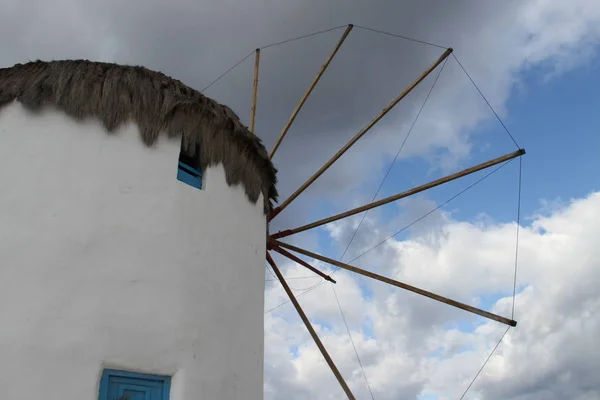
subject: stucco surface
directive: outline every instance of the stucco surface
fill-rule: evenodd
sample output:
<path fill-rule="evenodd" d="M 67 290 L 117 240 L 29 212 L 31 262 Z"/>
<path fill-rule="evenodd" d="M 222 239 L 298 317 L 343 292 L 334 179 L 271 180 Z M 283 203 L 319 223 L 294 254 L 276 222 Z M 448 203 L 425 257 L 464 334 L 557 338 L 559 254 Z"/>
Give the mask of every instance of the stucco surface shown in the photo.
<path fill-rule="evenodd" d="M 77 122 L 50 109 L 34 116 L 16 102 L 1 109 L 0 123 L 0 399 L 97 399 L 99 377 L 104 366 L 173 376 L 171 399 L 261 399 L 263 394 L 263 312 L 265 224 L 261 201 L 251 204 L 240 187 L 227 187 L 221 165 L 205 171 L 204 189 L 200 191 L 175 180 L 180 142 L 162 139 L 152 148 L 145 147 L 139 140 L 136 126 L 130 125 L 109 136 L 96 121 Z"/>

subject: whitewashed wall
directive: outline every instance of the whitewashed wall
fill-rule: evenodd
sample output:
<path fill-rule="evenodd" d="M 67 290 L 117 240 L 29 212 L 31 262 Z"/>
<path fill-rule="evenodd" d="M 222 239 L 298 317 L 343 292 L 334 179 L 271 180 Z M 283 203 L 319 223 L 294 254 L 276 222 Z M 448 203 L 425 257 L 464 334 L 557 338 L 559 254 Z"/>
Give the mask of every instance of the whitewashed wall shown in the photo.
<path fill-rule="evenodd" d="M 176 180 L 180 141 L 163 138 L 154 149 L 143 146 L 135 126 L 130 125 L 111 137 L 96 121 L 78 123 L 52 109 L 32 116 L 18 102 L 0 109 L 0 399 L 97 400 L 100 374 L 105 367 L 172 376 L 171 400 L 228 399 L 263 399 L 263 304 L 265 237 L 265 218 L 262 213 L 262 197 L 256 205 L 249 203 L 241 187 L 227 187 L 222 166 L 206 170 L 204 188 L 200 191 Z"/>

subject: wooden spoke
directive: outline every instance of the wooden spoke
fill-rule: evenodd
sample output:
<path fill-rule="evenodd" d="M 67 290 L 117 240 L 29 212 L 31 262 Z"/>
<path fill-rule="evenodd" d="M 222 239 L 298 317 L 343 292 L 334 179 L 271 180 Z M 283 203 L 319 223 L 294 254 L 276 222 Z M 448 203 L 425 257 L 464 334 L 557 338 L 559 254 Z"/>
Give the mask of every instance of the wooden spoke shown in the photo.
<path fill-rule="evenodd" d="M 272 249 L 289 259 L 301 265 L 315 273 L 320 276 L 326 280 L 336 284 L 336 282 L 334 279 L 315 268 L 303 260 L 291 253 L 280 247 L 276 247 Z"/>
<path fill-rule="evenodd" d="M 453 52 L 452 48 L 448 49 L 409 86 L 385 108 L 366 126 L 359 132 L 310 178 L 286 200 L 269 215 L 269 220 L 274 218 L 313 183 L 317 179 L 338 159 L 353 145 L 403 99 L 439 65 Z"/>
<path fill-rule="evenodd" d="M 375 273 L 352 266 L 294 246 L 275 240 L 273 246 L 280 246 L 296 252 L 313 258 L 359 274 L 418 294 L 481 316 L 513 327 L 517 325 L 516 321 L 485 311 L 433 293 L 383 276 Z"/>
<path fill-rule="evenodd" d="M 258 83 L 259 73 L 260 53 L 260 49 L 256 49 L 255 54 L 254 78 L 253 83 L 253 92 L 251 110 L 250 130 L 253 134 L 255 130 L 255 120 L 257 100 Z"/>
<path fill-rule="evenodd" d="M 336 46 L 320 69 L 310 85 L 291 115 L 281 132 L 274 146 L 269 155 L 272 159 L 274 155 L 291 126 L 307 99 L 335 56 L 342 45 L 353 28 L 353 24 L 349 24 Z"/>
<path fill-rule="evenodd" d="M 285 237 L 317 227 L 366 211 L 415 194 L 474 173 L 520 156 L 525 155 L 525 150 L 521 149 L 516 151 L 494 159 L 474 166 L 428 183 L 400 193 L 336 215 L 296 228 L 282 231 L 271 235 L 271 239 L 277 239 Z"/>
<path fill-rule="evenodd" d="M 289 287 L 282 274 L 269 253 L 267 253 L 266 256 L 268 262 L 271 266 L 301 318 L 320 351 L 349 399 L 354 400 L 355 397 L 328 353 L 297 300 Z"/>

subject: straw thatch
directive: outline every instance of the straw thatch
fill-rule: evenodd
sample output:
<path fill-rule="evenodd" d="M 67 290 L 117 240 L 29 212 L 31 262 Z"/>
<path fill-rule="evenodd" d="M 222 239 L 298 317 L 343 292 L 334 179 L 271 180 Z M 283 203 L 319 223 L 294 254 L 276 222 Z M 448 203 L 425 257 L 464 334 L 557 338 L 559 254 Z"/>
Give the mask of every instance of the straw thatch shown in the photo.
<path fill-rule="evenodd" d="M 272 210 L 272 201 L 277 201 L 276 180 L 276 171 L 260 139 L 252 134 L 233 111 L 180 82 L 165 75 L 139 66 L 128 66 L 84 60 L 47 61 L 36 61 L 0 69 L 0 107 L 16 100 L 32 111 L 36 111 L 47 105 L 54 106 L 78 120 L 90 117 L 98 118 L 109 132 L 113 132 L 122 124 L 130 120 L 138 125 L 143 142 L 149 146 L 156 142 L 160 133 L 164 132 L 170 137 L 183 137 L 184 148 L 193 154 L 195 148 L 200 149 L 198 155 L 202 169 L 222 162 L 228 185 L 242 184 L 249 200 L 256 204 L 260 193 L 263 193 L 265 214 Z"/>

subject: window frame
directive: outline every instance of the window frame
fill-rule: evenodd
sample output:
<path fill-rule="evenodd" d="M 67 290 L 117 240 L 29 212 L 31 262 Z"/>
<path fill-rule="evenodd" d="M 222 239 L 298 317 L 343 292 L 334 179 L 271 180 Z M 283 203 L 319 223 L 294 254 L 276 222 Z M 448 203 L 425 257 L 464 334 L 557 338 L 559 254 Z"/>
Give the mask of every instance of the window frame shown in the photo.
<path fill-rule="evenodd" d="M 200 151 L 200 146 L 197 144 L 194 149 L 194 154 L 193 156 L 184 150 L 183 138 L 182 137 L 178 160 L 177 171 L 177 180 L 180 182 L 202 191 L 204 187 L 204 175 L 200 165 L 199 155 Z"/>
<path fill-rule="evenodd" d="M 170 398 L 171 377 L 166 375 L 160 375 L 144 373 L 140 373 L 131 371 L 105 368 L 102 373 L 99 386 L 99 391 L 98 400 L 116 400 L 114 399 L 108 399 L 108 391 L 111 377 L 135 379 L 138 379 L 146 381 L 156 381 L 162 383 L 163 390 L 162 391 L 162 400 L 169 400 Z"/>

